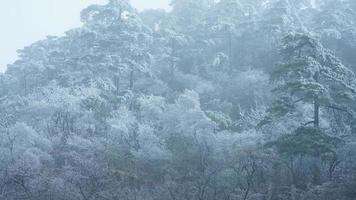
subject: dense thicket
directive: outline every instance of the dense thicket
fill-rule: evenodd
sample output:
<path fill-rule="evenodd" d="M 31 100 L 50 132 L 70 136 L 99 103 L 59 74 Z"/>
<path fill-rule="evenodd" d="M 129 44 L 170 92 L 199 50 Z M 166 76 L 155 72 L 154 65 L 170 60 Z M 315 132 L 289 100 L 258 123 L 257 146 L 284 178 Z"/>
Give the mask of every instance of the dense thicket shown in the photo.
<path fill-rule="evenodd" d="M 125 0 L 111 0 L 105 5 L 92 5 L 81 12 L 82 27 L 68 31 L 64 37 L 49 37 L 19 51 L 20 58 L 0 76 L 0 199 L 9 200 L 351 200 L 356 199 L 356 118 L 355 114 L 356 82 L 356 2 L 352 0 L 172 0 L 173 11 L 149 10 L 139 13 Z"/>

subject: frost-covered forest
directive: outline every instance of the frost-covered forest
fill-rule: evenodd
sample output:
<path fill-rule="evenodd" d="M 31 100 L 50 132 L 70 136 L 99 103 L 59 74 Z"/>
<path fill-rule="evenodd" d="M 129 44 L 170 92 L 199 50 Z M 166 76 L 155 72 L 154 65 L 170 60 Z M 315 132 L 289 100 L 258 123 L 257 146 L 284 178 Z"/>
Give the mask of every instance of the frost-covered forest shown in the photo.
<path fill-rule="evenodd" d="M 0 75 L 0 200 L 356 200 L 356 194 L 356 23 L 356 0 L 171 0 L 172 11 L 155 10 L 137 11 L 125 0 L 111 0 L 105 5 L 92 5 L 80 12 L 82 27 L 67 31 L 64 37 L 50 36 L 20 50 L 18 60 L 9 66 L 6 72 Z"/>

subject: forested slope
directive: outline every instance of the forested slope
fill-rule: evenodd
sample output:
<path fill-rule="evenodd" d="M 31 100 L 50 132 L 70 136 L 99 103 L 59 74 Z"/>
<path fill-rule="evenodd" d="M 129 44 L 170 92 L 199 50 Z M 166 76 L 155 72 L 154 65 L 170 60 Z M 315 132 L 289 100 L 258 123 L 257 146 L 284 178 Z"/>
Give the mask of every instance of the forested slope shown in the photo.
<path fill-rule="evenodd" d="M 350 200 L 356 199 L 356 75 L 356 4 L 354 0 L 172 0 L 172 11 L 152 10 L 138 12 L 125 0 L 111 0 L 105 5 L 92 5 L 81 12 L 82 27 L 68 31 L 63 37 L 50 36 L 19 51 L 19 59 L 0 75 L 0 199 L 9 200 Z"/>

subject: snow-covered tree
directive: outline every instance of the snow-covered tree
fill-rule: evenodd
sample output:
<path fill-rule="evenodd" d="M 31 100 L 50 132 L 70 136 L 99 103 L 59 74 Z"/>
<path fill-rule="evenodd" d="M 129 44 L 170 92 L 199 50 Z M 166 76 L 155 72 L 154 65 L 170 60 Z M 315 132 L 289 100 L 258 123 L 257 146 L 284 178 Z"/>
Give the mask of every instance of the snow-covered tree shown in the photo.
<path fill-rule="evenodd" d="M 353 115 L 350 109 L 350 104 L 344 104 L 351 101 L 355 98 L 355 74 L 349 69 L 343 65 L 339 59 L 335 57 L 333 53 L 327 49 L 315 38 L 306 34 L 295 33 L 297 34 L 291 34 L 285 37 L 281 52 L 284 59 L 282 63 L 276 67 L 272 75 L 272 79 L 277 85 L 274 92 L 279 95 L 278 102 L 270 109 L 272 116 L 282 116 L 295 112 L 295 104 L 302 102 L 313 105 L 313 109 L 312 120 L 305 122 L 304 125 L 313 123 L 315 127 L 319 127 L 320 123 L 320 108 L 329 108 L 342 110 L 347 114 Z"/>

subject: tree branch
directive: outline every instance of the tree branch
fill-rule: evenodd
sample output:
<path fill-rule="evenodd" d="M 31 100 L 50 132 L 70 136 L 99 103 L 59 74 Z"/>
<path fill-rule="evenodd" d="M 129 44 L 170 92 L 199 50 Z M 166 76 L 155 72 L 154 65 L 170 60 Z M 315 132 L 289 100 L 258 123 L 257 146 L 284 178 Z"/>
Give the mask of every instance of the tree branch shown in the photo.
<path fill-rule="evenodd" d="M 306 123 L 302 124 L 302 126 L 306 126 L 314 123 L 316 121 L 312 120 L 314 121 L 310 121 Z"/>
<path fill-rule="evenodd" d="M 346 113 L 351 117 L 353 118 L 354 117 L 353 113 L 352 113 L 346 109 L 345 108 L 341 108 L 335 105 L 325 105 L 324 107 L 332 109 L 341 111 Z"/>

